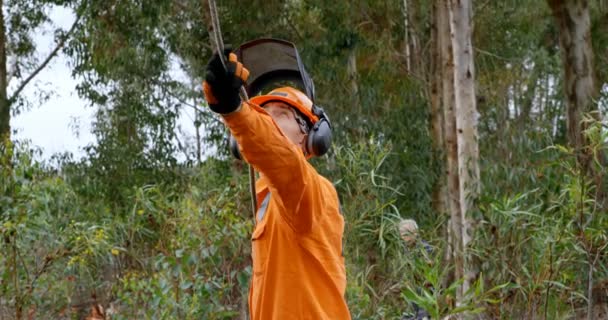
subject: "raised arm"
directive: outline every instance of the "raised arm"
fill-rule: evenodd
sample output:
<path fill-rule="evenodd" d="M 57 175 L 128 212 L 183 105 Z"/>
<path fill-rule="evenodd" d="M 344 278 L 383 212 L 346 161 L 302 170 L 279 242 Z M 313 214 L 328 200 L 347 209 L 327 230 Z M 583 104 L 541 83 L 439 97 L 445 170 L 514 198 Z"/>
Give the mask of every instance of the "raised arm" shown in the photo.
<path fill-rule="evenodd" d="M 207 71 L 206 80 L 203 85 L 206 97 L 212 110 L 221 114 L 241 148 L 241 152 L 246 161 L 265 176 L 284 207 L 284 217 L 287 221 L 296 231 L 303 232 L 310 230 L 313 222 L 313 213 L 321 211 L 321 188 L 318 175 L 313 167 L 309 164 L 300 148 L 290 141 L 282 132 L 270 116 L 260 107 L 249 102 L 241 103 L 238 97 L 238 90 L 247 77 L 248 72 L 236 59 L 235 54 L 229 53 L 228 63 L 225 70 L 216 54 L 209 63 Z"/>
<path fill-rule="evenodd" d="M 299 231 L 308 231 L 312 224 L 313 213 L 322 208 L 315 208 L 315 204 L 320 207 L 319 201 L 314 201 L 321 198 L 320 184 L 318 175 L 314 168 L 309 164 L 301 149 L 286 138 L 269 115 L 264 112 L 260 107 L 250 103 L 243 103 L 240 110 L 224 116 L 225 121 L 239 144 L 244 159 L 265 176 L 280 198 L 289 216 L 285 217 L 292 226 Z"/>

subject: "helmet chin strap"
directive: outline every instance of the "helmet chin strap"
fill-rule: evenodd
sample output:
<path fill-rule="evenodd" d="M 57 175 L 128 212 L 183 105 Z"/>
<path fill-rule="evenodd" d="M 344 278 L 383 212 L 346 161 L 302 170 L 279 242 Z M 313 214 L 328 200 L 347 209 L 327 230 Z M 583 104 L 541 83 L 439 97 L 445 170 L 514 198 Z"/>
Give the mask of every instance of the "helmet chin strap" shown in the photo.
<path fill-rule="evenodd" d="M 299 126 L 300 131 L 303 135 L 302 139 L 299 143 L 301 150 L 302 148 L 303 153 L 307 158 L 310 154 L 307 149 L 307 142 L 309 134 L 311 128 L 309 126 L 307 122 L 295 109 L 290 107 L 294 115 L 294 117 Z"/>
<path fill-rule="evenodd" d="M 305 156 L 308 156 L 309 154 L 307 150 L 306 143 L 306 142 L 308 138 L 308 134 L 304 134 L 302 139 L 299 143 L 300 147 L 303 152 Z"/>
<path fill-rule="evenodd" d="M 305 134 L 306 136 L 308 133 L 310 128 L 309 128 L 308 124 L 304 118 L 292 107 L 290 107 L 290 108 L 293 113 L 295 119 L 299 126 L 301 133 Z"/>

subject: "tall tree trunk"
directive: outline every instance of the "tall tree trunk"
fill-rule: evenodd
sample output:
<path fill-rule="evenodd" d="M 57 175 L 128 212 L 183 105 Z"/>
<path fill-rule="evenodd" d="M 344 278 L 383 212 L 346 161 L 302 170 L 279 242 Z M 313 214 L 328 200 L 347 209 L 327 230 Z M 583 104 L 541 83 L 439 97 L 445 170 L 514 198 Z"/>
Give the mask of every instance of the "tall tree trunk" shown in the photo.
<path fill-rule="evenodd" d="M 410 36 L 410 26 L 409 28 L 410 20 L 408 6 L 408 0 L 403 0 L 403 7 L 402 9 L 404 17 L 404 46 L 406 66 L 407 72 L 410 73 L 411 71 L 411 59 Z"/>
<path fill-rule="evenodd" d="M 194 122 L 196 138 L 196 153 L 197 165 L 201 166 L 202 161 L 201 154 L 202 153 L 201 146 L 201 139 L 200 132 L 201 122 L 198 115 L 196 115 L 197 118 Z"/>
<path fill-rule="evenodd" d="M 432 207 L 434 211 L 440 214 L 446 213 L 447 201 L 447 178 L 444 174 L 445 162 L 444 117 L 442 107 L 441 91 L 442 87 L 442 65 L 440 45 L 438 37 L 438 6 L 441 5 L 434 1 L 432 5 L 431 34 L 432 53 L 431 60 L 430 81 L 431 85 L 430 92 L 430 120 L 434 159 L 434 165 L 439 165 L 441 169 L 433 187 L 432 200 Z"/>
<path fill-rule="evenodd" d="M 549 82 L 550 74 L 546 73 L 540 81 L 539 106 L 539 123 L 546 123 L 547 119 L 549 119 L 548 109 L 549 89 Z"/>
<path fill-rule="evenodd" d="M 6 42 L 7 41 L 6 36 L 4 11 L 0 10 L 0 146 L 2 144 L 10 139 L 10 104 L 7 95 L 7 65 Z M 4 1 L 0 0 L 0 8 L 1 10 L 4 6 Z"/>
<path fill-rule="evenodd" d="M 596 83 L 593 61 L 594 59 L 591 40 L 589 5 L 587 0 L 547 0 L 552 12 L 559 30 L 559 38 L 564 74 L 564 88 L 566 100 L 567 116 L 567 136 L 569 144 L 575 149 L 580 166 L 586 174 L 595 175 L 596 186 L 598 191 L 602 189 L 601 172 L 593 172 L 592 166 L 593 156 L 588 147 L 589 143 L 584 135 L 587 125 L 583 120 L 583 114 L 594 111 L 593 116 L 596 120 L 600 119 L 596 102 L 599 92 L 599 88 Z M 597 200 L 602 203 L 605 197 L 603 193 L 599 192 Z M 603 158 L 599 161 L 605 162 Z"/>
<path fill-rule="evenodd" d="M 446 206 L 449 212 L 449 217 L 447 229 L 447 235 L 448 245 L 446 253 L 446 264 L 455 264 L 454 272 L 447 277 L 445 284 L 449 285 L 456 279 L 464 277 L 464 266 L 461 253 L 462 249 L 457 226 L 461 225 L 459 180 L 458 171 L 458 154 L 455 111 L 454 78 L 454 64 L 449 20 L 448 5 L 447 0 L 436 0 L 436 12 L 438 49 L 440 54 L 440 67 L 438 71 L 441 75 L 441 101 L 443 109 L 444 132 L 446 155 L 447 199 Z"/>
<path fill-rule="evenodd" d="M 359 92 L 357 64 L 356 45 L 352 47 L 348 53 L 346 71 L 347 82 L 350 95 L 351 99 L 350 103 L 354 106 L 355 116 L 355 121 L 359 122 L 365 117 L 364 112 L 363 106 L 360 102 Z M 358 135 L 362 134 L 361 127 L 357 126 L 354 131 Z"/>
<path fill-rule="evenodd" d="M 479 191 L 479 155 L 477 130 L 478 116 L 476 105 L 474 74 L 474 61 L 472 42 L 472 2 L 468 0 L 450 0 L 450 14 L 451 34 L 454 63 L 454 84 L 458 157 L 458 164 L 460 199 L 460 225 L 455 226 L 459 243 L 459 248 L 463 252 L 456 252 L 464 258 L 464 281 L 457 294 L 457 300 L 462 299 L 475 275 L 467 249 L 473 231 L 471 221 Z"/>
<path fill-rule="evenodd" d="M 542 86 L 542 80 L 539 80 L 541 76 L 541 71 L 536 64 L 530 74 L 525 84 L 525 88 L 520 88 L 520 95 L 516 98 L 520 101 L 521 111 L 516 121 L 518 126 L 519 130 L 523 130 L 530 121 L 532 111 L 534 107 L 536 101 L 541 102 L 536 99 L 539 97 L 538 88 Z"/>
<path fill-rule="evenodd" d="M 599 92 L 595 84 L 595 80 L 593 64 L 593 53 L 591 43 L 589 6 L 587 0 L 547 0 L 550 6 L 559 29 L 559 38 L 564 74 L 564 86 L 567 108 L 567 132 L 569 143 L 578 150 L 582 150 L 587 145 L 583 135 L 584 127 L 582 120 L 583 113 L 596 110 L 593 103 Z"/>
<path fill-rule="evenodd" d="M 362 109 L 359 99 L 358 73 L 357 68 L 357 63 L 356 46 L 351 48 L 348 55 L 347 68 L 348 85 L 349 83 L 350 94 L 353 99 L 354 106 L 358 109 L 358 114 L 361 115 Z"/>
<path fill-rule="evenodd" d="M 420 46 L 420 42 L 418 30 L 420 22 L 417 18 L 420 6 L 417 0 L 402 0 L 403 5 L 402 9 L 404 21 L 404 27 L 405 31 L 404 36 L 404 49 L 407 72 L 415 75 L 420 76 L 422 60 Z"/>

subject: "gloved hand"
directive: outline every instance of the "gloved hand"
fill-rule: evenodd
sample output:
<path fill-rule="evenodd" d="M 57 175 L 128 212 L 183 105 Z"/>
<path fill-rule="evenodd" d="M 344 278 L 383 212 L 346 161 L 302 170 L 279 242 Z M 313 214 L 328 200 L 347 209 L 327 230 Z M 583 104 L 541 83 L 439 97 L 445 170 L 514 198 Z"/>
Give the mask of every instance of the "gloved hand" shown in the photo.
<path fill-rule="evenodd" d="M 205 97 L 212 111 L 222 114 L 226 114 L 235 111 L 239 106 L 241 102 L 239 94 L 240 88 L 245 82 L 249 75 L 249 71 L 237 60 L 237 56 L 229 49 L 224 49 L 223 55 L 229 59 L 225 59 L 226 65 L 226 69 L 222 64 L 219 54 L 215 53 L 207 64 L 205 79 L 203 83 L 203 89 Z"/>

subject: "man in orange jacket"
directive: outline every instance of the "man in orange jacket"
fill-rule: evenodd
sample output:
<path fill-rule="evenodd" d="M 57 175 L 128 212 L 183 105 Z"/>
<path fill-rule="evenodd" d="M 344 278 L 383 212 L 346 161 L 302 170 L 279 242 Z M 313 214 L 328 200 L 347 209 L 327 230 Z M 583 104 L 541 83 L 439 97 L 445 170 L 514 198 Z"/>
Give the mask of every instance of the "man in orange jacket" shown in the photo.
<path fill-rule="evenodd" d="M 239 145 L 242 157 L 262 174 L 256 185 L 258 206 L 252 238 L 252 254 L 253 272 L 249 295 L 249 310 L 251 320 L 292 319 L 351 319 L 345 299 L 346 276 L 342 246 L 344 220 L 341 214 L 337 192 L 330 181 L 318 174 L 307 158 L 314 154 L 314 144 L 309 137 L 320 119 L 313 111 L 313 103 L 305 94 L 291 87 L 278 88 L 263 96 L 258 96 L 242 103 L 238 91 L 250 74 L 230 51 L 226 51 L 226 68 L 222 65 L 219 55 L 215 54 L 209 62 L 203 88 L 207 102 L 213 111 L 221 114 Z"/>

